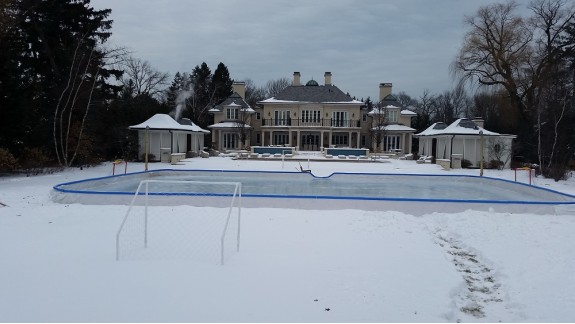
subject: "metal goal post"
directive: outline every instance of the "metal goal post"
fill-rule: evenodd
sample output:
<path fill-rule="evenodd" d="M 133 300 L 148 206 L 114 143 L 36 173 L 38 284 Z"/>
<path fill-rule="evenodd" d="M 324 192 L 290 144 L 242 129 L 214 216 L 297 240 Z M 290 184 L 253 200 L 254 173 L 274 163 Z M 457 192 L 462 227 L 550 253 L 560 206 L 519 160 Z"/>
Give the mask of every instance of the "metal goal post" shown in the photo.
<path fill-rule="evenodd" d="M 159 201 L 161 206 L 161 198 L 158 201 L 158 197 L 171 197 L 178 196 L 185 199 L 186 196 L 201 197 L 216 197 L 221 200 L 230 197 L 226 218 L 221 232 L 220 241 L 220 263 L 224 266 L 225 244 L 224 244 L 234 207 L 237 211 L 237 219 L 236 248 L 238 252 L 240 245 L 241 211 L 242 187 L 241 182 L 196 181 L 178 180 L 143 180 L 139 184 L 132 198 L 126 213 L 116 234 L 116 260 L 120 260 L 121 236 L 124 230 L 124 228 L 138 197 L 143 197 L 144 201 L 144 206 L 143 247 L 146 248 L 148 243 L 148 218 L 149 214 L 148 209 L 150 202 L 149 196 L 153 195 L 156 203 Z M 174 191 L 174 186 L 167 191 L 155 192 L 150 192 L 150 184 L 180 185 L 184 188 L 184 185 L 191 186 L 195 188 L 210 187 L 215 187 L 222 188 L 227 187 L 232 189 L 227 191 L 223 189 L 216 191 Z"/>

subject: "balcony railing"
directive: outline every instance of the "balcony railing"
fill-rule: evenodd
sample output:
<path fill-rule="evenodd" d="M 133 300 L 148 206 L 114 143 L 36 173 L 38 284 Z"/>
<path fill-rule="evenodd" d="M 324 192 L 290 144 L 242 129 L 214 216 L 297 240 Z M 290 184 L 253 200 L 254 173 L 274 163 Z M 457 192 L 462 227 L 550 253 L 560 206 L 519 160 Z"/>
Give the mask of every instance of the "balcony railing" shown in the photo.
<path fill-rule="evenodd" d="M 308 127 L 339 127 L 343 128 L 356 127 L 360 127 L 360 120 L 352 120 L 330 119 L 308 120 L 310 119 L 290 119 L 292 118 L 278 119 L 273 118 L 269 119 L 262 119 L 262 126 L 279 126 L 277 127 L 285 126 Z"/>

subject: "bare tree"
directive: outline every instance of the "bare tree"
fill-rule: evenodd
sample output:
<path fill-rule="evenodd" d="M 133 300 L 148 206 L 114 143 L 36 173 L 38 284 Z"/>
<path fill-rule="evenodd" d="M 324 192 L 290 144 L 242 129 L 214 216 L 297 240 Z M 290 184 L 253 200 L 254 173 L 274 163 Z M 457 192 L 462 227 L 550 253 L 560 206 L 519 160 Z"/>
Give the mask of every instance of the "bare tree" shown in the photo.
<path fill-rule="evenodd" d="M 167 73 L 160 72 L 152 67 L 150 63 L 134 57 L 130 57 L 123 62 L 125 72 L 125 76 L 122 80 L 122 82 L 125 86 L 131 79 L 133 83 L 134 95 L 137 96 L 145 94 L 149 95 L 152 97 L 157 98 L 163 94 L 167 85 L 168 85 L 169 74 Z"/>
<path fill-rule="evenodd" d="M 387 116 L 386 112 L 384 107 L 382 107 L 381 103 L 376 103 L 374 107 L 368 114 L 372 121 L 370 128 L 369 133 L 372 143 L 372 147 L 375 153 L 379 153 L 382 151 L 381 146 L 387 132 L 386 127 L 388 123 Z"/>
<path fill-rule="evenodd" d="M 473 16 L 467 18 L 466 22 L 470 28 L 466 35 L 463 45 L 454 63 L 454 71 L 465 79 L 477 81 L 481 85 L 504 89 L 512 107 L 517 110 L 521 119 L 520 137 L 524 146 L 537 156 L 541 163 L 545 156 L 554 156 L 555 152 L 545 152 L 550 149 L 554 150 L 559 147 L 553 143 L 544 143 L 543 138 L 550 138 L 545 132 L 553 132 L 554 130 L 544 128 L 553 120 L 546 120 L 541 117 L 553 118 L 543 111 L 547 107 L 544 96 L 547 87 L 557 87 L 554 81 L 559 77 L 558 70 L 563 70 L 562 55 L 566 49 L 574 46 L 573 42 L 565 41 L 565 35 L 575 18 L 575 8 L 563 0 L 536 0 L 531 3 L 529 7 L 533 13 L 529 20 L 515 14 L 517 3 L 494 4 L 483 7 Z M 562 123 L 565 119 L 557 119 L 557 123 Z M 533 132 L 534 125 L 538 132 Z"/>
<path fill-rule="evenodd" d="M 467 95 L 463 83 L 459 83 L 453 90 L 448 90 L 436 97 L 434 105 L 434 113 L 436 121 L 441 121 L 447 124 L 449 124 L 456 120 L 456 119 L 469 116 L 471 105 L 471 100 Z"/>
<path fill-rule="evenodd" d="M 512 101 L 523 110 L 529 109 L 524 106 L 524 99 L 528 96 L 531 87 L 530 76 L 525 69 L 533 55 L 530 44 L 533 39 L 533 33 L 530 27 L 523 18 L 514 14 L 517 4 L 512 1 L 505 4 L 493 4 L 480 8 L 475 16 L 467 17 L 466 22 L 470 29 L 467 33 L 462 47 L 454 64 L 455 72 L 461 74 L 463 78 L 477 81 L 480 85 L 491 86 L 499 86 L 505 88 L 509 94 Z"/>
<path fill-rule="evenodd" d="M 86 38 L 87 34 L 81 37 L 77 42 L 68 72 L 65 86 L 61 92 L 54 111 L 53 126 L 53 138 L 56 156 L 58 163 L 63 166 L 71 166 L 79 153 L 82 138 L 96 85 L 101 76 L 100 74 L 102 66 L 94 62 L 98 60 L 111 65 L 118 63 L 126 53 L 125 49 L 121 48 L 108 49 L 103 47 L 98 48 L 97 43 L 92 43 Z M 87 46 L 91 47 L 87 53 L 82 49 Z"/>
<path fill-rule="evenodd" d="M 429 122 L 432 118 L 433 110 L 434 112 L 435 95 L 430 94 L 430 93 L 429 89 L 424 89 L 423 93 L 419 99 L 415 107 L 415 110 L 418 115 L 425 116 L 424 120 L 425 119 Z"/>
<path fill-rule="evenodd" d="M 245 79 L 245 100 L 250 106 L 255 107 L 256 103 L 259 101 L 266 99 L 266 91 L 263 87 L 259 87 L 254 84 L 253 80 L 249 79 Z"/>
<path fill-rule="evenodd" d="M 482 91 L 474 94 L 472 98 L 472 106 L 468 116 L 481 117 L 484 121 L 485 128 L 500 133 L 514 133 L 514 130 L 518 129 L 518 124 L 521 119 L 517 117 L 518 115 L 515 109 L 511 109 L 510 104 L 504 90 L 494 91 L 490 91 L 490 89 L 485 89 Z"/>
<path fill-rule="evenodd" d="M 402 92 L 399 92 L 397 96 L 396 96 L 400 104 L 400 107 L 404 107 L 408 109 L 414 109 L 417 105 L 418 104 L 417 100 L 413 98 L 405 92 L 401 91 Z"/>
<path fill-rule="evenodd" d="M 504 168 L 511 159 L 512 155 L 512 148 L 511 143 L 497 138 L 495 140 L 491 141 L 487 148 L 489 157 L 492 162 L 491 168 L 492 166 L 500 170 L 504 169 Z"/>
<path fill-rule="evenodd" d="M 265 89 L 266 97 L 269 98 L 274 97 L 276 96 L 286 88 L 291 85 L 291 83 L 290 79 L 283 77 L 285 78 L 280 78 L 275 80 L 271 80 L 266 83 Z"/>
<path fill-rule="evenodd" d="M 539 99 L 539 88 L 549 76 L 548 72 L 563 49 L 571 45 L 557 43 L 573 20 L 575 13 L 574 8 L 564 8 L 565 1 L 559 0 L 537 0 L 530 5 L 535 14 L 531 19 L 525 19 L 515 14 L 517 5 L 514 1 L 504 4 L 494 4 L 480 8 L 476 15 L 467 18 L 466 22 L 470 29 L 466 35 L 464 43 L 454 63 L 455 73 L 461 74 L 464 78 L 475 80 L 481 85 L 488 86 L 497 86 L 505 89 L 511 101 L 522 113 L 526 117 L 534 111 Z"/>
<path fill-rule="evenodd" d="M 235 129 L 239 137 L 239 140 L 241 144 L 241 149 L 247 149 L 249 145 L 248 141 L 250 137 L 251 132 L 251 128 L 250 124 L 251 124 L 252 117 L 255 112 L 252 108 L 248 107 L 240 107 L 238 110 L 237 120 L 235 120 Z"/>
<path fill-rule="evenodd" d="M 496 116 L 492 116 L 497 114 L 498 103 L 499 104 L 495 94 L 491 93 L 481 92 L 477 93 L 473 96 L 473 106 L 471 111 L 471 115 L 478 117 L 482 117 L 486 123 L 491 120 L 496 118 Z"/>
<path fill-rule="evenodd" d="M 423 93 L 419 98 L 414 108 L 417 115 L 412 122 L 411 126 L 417 130 L 417 132 L 422 131 L 431 125 L 433 116 L 435 100 L 435 96 L 430 93 L 429 89 L 425 89 Z M 417 145 L 418 139 L 414 137 L 413 145 Z"/>

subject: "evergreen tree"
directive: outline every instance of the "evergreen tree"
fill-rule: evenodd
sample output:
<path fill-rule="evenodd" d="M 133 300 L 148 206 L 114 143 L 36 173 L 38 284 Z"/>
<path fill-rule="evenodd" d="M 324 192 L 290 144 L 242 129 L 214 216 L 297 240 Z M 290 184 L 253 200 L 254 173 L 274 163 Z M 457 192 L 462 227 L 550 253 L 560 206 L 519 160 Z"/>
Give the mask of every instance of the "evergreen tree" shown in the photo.
<path fill-rule="evenodd" d="M 110 37 L 111 21 L 106 19 L 112 10 L 95 10 L 89 6 L 90 0 L 14 0 L 10 11 L 12 20 L 11 27 L 3 31 L 0 40 L 0 115 L 0 144 L 17 153 L 26 148 L 40 148 L 46 152 L 51 151 L 61 165 L 72 165 L 75 159 L 83 158 L 82 164 L 90 157 L 90 137 L 95 135 L 84 133 L 89 111 L 101 108 L 105 99 L 110 98 L 119 88 L 107 84 L 106 80 L 112 76 L 119 77 L 122 72 L 106 69 L 105 61 L 110 53 L 100 46 Z"/>
<path fill-rule="evenodd" d="M 210 92 L 210 85 L 212 77 L 211 71 L 207 64 L 204 61 L 200 66 L 196 66 L 190 75 L 190 80 L 189 81 L 192 85 L 193 93 L 187 103 L 187 109 L 183 117 L 189 117 L 193 121 L 197 123 L 200 127 L 204 128 L 208 126 L 207 111 L 213 95 Z"/>
<path fill-rule="evenodd" d="M 214 73 L 210 87 L 210 92 L 214 93 L 211 103 L 214 104 L 218 104 L 227 98 L 234 92 L 232 87 L 233 81 L 230 77 L 228 69 L 224 64 L 220 62 L 217 67 Z"/>
<path fill-rule="evenodd" d="M 141 158 L 137 156 L 138 148 L 138 135 L 136 131 L 130 130 L 127 128 L 132 125 L 138 124 L 158 113 L 167 113 L 171 110 L 167 105 L 161 103 L 149 93 L 137 95 L 133 85 L 128 81 L 126 85 L 122 90 L 117 98 L 110 103 L 106 110 L 106 114 L 101 114 L 98 119 L 94 119 L 89 127 L 98 129 L 98 136 L 94 138 L 94 152 L 107 160 L 121 159 L 134 160 Z"/>
<path fill-rule="evenodd" d="M 177 104 L 176 101 L 179 94 L 184 88 L 184 80 L 179 71 L 175 75 L 173 80 L 170 86 L 166 91 L 166 102 L 169 108 L 170 107 L 175 108 Z"/>
<path fill-rule="evenodd" d="M 374 106 L 374 105 L 369 96 L 368 96 L 366 100 L 365 99 L 365 104 L 368 111 L 368 112 L 372 110 Z M 363 101 L 363 97 L 362 100 L 360 101 Z"/>

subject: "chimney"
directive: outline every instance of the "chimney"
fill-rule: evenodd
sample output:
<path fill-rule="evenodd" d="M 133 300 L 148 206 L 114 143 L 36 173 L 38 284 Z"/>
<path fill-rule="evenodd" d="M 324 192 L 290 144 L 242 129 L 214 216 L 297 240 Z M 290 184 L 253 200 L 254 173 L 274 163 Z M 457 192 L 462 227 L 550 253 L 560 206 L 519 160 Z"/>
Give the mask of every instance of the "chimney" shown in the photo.
<path fill-rule="evenodd" d="M 478 127 L 483 128 L 484 128 L 484 121 L 482 117 L 476 117 L 472 120 Z"/>
<path fill-rule="evenodd" d="M 243 99 L 245 99 L 245 82 L 243 81 L 234 81 L 232 85 L 233 91 L 234 92 L 238 93 L 241 97 Z"/>
<path fill-rule="evenodd" d="M 391 94 L 392 90 L 392 83 L 380 83 L 379 86 L 379 101 L 381 102 L 386 96 Z"/>
<path fill-rule="evenodd" d="M 326 86 L 331 85 L 331 76 L 332 76 L 331 72 L 325 72 L 324 76 L 325 82 L 325 84 Z"/>
<path fill-rule="evenodd" d="M 293 81 L 292 85 L 295 86 L 299 86 L 301 85 L 300 80 L 300 72 L 294 72 L 293 75 Z"/>

